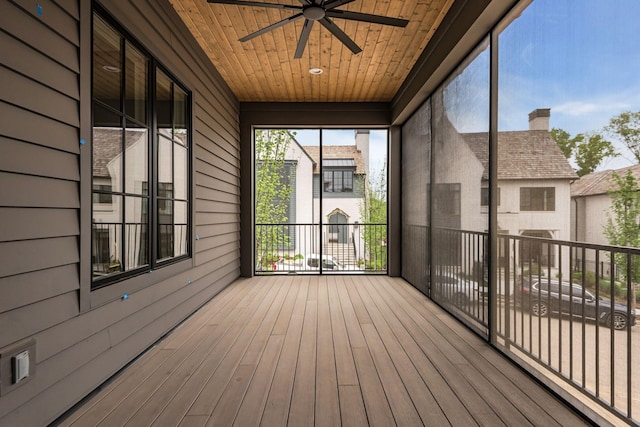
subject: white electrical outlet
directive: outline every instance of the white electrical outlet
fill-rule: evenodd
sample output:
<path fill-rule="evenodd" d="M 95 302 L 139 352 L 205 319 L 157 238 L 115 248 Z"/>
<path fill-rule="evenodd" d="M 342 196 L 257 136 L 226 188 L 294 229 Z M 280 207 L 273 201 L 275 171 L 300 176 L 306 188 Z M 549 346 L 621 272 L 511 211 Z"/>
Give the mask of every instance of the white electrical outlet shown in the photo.
<path fill-rule="evenodd" d="M 15 384 L 19 382 L 29 376 L 29 363 L 30 363 L 28 351 L 24 351 L 14 356 L 13 361 L 13 383 Z"/>

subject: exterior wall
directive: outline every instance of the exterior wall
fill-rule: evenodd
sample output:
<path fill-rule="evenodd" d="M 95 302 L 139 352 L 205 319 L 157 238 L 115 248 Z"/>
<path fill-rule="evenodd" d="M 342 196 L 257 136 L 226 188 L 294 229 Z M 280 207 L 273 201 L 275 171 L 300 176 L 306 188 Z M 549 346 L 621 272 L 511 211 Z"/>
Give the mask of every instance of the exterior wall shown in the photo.
<path fill-rule="evenodd" d="M 78 0 L 42 2 L 42 16 L 31 2 L 0 2 L 0 81 L 0 182 L 0 258 L 0 351 L 28 339 L 35 340 L 35 373 L 23 384 L 0 396 L 0 425 L 46 425 L 71 407 L 240 275 L 240 190 L 239 105 L 167 1 L 145 0 L 131 2 L 104 0 L 100 3 L 153 55 L 192 92 L 192 144 L 193 258 L 95 291 L 90 291 L 91 170 L 90 149 L 91 2 Z M 82 137 L 88 142 L 83 147 L 79 142 Z"/>
<path fill-rule="evenodd" d="M 286 160 L 291 160 L 296 162 L 295 192 L 296 214 L 295 222 L 299 224 L 310 224 L 313 220 L 313 201 L 311 195 L 313 191 L 313 162 L 300 146 L 298 143 L 291 143 L 288 148 L 286 156 Z"/>
<path fill-rule="evenodd" d="M 576 215 L 576 222 L 572 223 L 576 231 L 576 240 L 583 242 L 608 245 L 609 243 L 604 235 L 603 230 L 607 223 L 608 219 L 607 213 L 611 207 L 611 197 L 607 194 L 602 194 L 572 199 L 575 201 L 573 207 L 577 210 Z"/>
<path fill-rule="evenodd" d="M 572 238 L 577 241 L 595 244 L 610 245 L 603 232 L 608 220 L 608 212 L 611 207 L 611 196 L 607 194 L 599 194 L 572 199 Z M 590 271 L 596 271 L 596 262 L 595 251 L 587 250 L 584 254 L 584 258 L 586 269 Z M 609 276 L 611 271 L 610 260 L 600 258 L 598 267 L 602 275 Z"/>
<path fill-rule="evenodd" d="M 295 204 L 296 214 L 295 218 L 289 218 L 289 223 L 304 224 L 313 224 L 314 206 L 315 201 L 312 196 L 313 188 L 313 162 L 309 156 L 303 150 L 298 143 L 294 142 L 289 145 L 286 156 L 286 160 L 296 161 L 295 182 L 295 192 L 290 196 L 295 198 Z M 318 237 L 314 233 L 313 227 L 300 227 L 296 232 L 296 237 L 293 250 L 293 254 L 299 254 L 304 255 L 307 250 L 305 246 L 312 242 L 317 241 Z"/>
<path fill-rule="evenodd" d="M 554 239 L 561 240 L 569 240 L 571 231 L 570 216 L 571 207 L 570 184 L 568 180 L 525 180 L 511 181 L 501 180 L 498 184 L 500 191 L 500 206 L 498 206 L 498 225 L 499 229 L 514 235 L 518 235 L 527 230 L 546 230 L 551 232 Z M 555 211 L 542 211 L 520 212 L 520 187 L 555 187 Z"/>

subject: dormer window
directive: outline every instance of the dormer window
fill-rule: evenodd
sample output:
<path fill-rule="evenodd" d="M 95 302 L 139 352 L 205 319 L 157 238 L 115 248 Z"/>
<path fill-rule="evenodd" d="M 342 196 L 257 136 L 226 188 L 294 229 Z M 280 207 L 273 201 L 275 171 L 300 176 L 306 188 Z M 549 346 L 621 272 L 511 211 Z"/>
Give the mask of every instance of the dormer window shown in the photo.
<path fill-rule="evenodd" d="M 324 192 L 353 192 L 353 170 L 325 170 L 323 173 L 323 186 Z"/>
<path fill-rule="evenodd" d="M 351 158 L 347 158 L 343 159 L 323 159 L 322 163 L 323 167 L 323 186 L 324 192 L 332 192 L 336 193 L 343 192 L 353 192 L 353 177 L 356 166 L 355 160 Z"/>

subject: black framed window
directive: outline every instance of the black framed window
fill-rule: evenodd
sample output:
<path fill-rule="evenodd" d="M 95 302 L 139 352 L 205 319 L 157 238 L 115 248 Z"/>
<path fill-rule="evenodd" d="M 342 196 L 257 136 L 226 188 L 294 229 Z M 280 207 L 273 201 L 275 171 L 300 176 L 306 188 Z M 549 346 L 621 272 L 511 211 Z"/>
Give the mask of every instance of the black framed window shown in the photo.
<path fill-rule="evenodd" d="M 555 211 L 555 187 L 522 187 L 520 190 L 520 211 Z"/>
<path fill-rule="evenodd" d="M 481 190 L 481 206 L 489 206 L 489 199 L 490 191 L 488 187 L 482 187 Z M 497 200 L 497 206 L 500 206 L 500 188 L 497 188 L 496 196 Z"/>
<path fill-rule="evenodd" d="M 323 187 L 325 192 L 353 192 L 353 170 L 325 170 L 323 173 Z"/>
<path fill-rule="evenodd" d="M 140 46 L 101 11 L 95 10 L 93 17 L 93 78 L 92 82 L 93 104 L 92 167 L 93 208 L 92 213 L 92 289 L 129 277 L 189 256 L 190 252 L 190 185 L 190 93 L 172 77 Z"/>

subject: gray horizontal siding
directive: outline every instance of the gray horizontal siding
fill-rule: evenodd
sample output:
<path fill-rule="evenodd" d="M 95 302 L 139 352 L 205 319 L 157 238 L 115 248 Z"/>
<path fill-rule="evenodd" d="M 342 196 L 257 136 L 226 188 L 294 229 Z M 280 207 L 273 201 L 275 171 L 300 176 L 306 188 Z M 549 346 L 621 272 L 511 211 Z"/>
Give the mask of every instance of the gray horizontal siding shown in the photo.
<path fill-rule="evenodd" d="M 77 21 L 65 19 L 65 13 L 56 13 L 59 6 L 51 2 L 44 2 L 39 4 L 44 5 L 42 17 L 37 16 L 36 2 L 30 1 L 2 1 L 0 5 L 0 26 L 5 32 L 22 41 L 41 53 L 76 73 L 79 72 L 79 58 L 78 54 L 79 36 Z"/>
<path fill-rule="evenodd" d="M 240 275 L 240 163 L 238 102 L 168 3 L 151 0 L 132 2 L 105 0 L 100 3 L 193 93 L 193 204 L 194 232 L 200 238 L 193 242 L 193 260 L 89 293 L 90 277 L 80 277 L 86 267 L 79 264 L 91 258 L 79 250 L 86 246 L 91 233 L 83 234 L 83 220 L 91 215 L 80 208 L 92 197 L 80 167 L 90 149 L 79 146 L 80 134 L 90 134 L 90 129 L 82 129 L 81 112 L 89 109 L 90 99 L 81 89 L 80 69 L 85 70 L 92 58 L 80 57 L 81 40 L 90 40 L 90 33 L 80 34 L 80 29 L 91 30 L 77 20 L 90 17 L 85 0 L 41 0 L 42 16 L 38 16 L 35 1 L 0 1 L 0 82 L 0 183 L 0 260 L 0 348 L 31 337 L 36 340 L 36 373 L 30 381 L 0 399 L 0 425 L 46 425 L 120 369 L 141 352 Z M 127 301 L 120 299 L 123 292 L 131 293 Z"/>
<path fill-rule="evenodd" d="M 78 181 L 80 173 L 77 154 L 67 152 L 24 142 L 0 137 L 0 152 L 2 152 L 0 159 L 0 170 L 8 172 L 12 172 L 31 175 L 39 175 L 45 177 L 73 181 Z"/>

